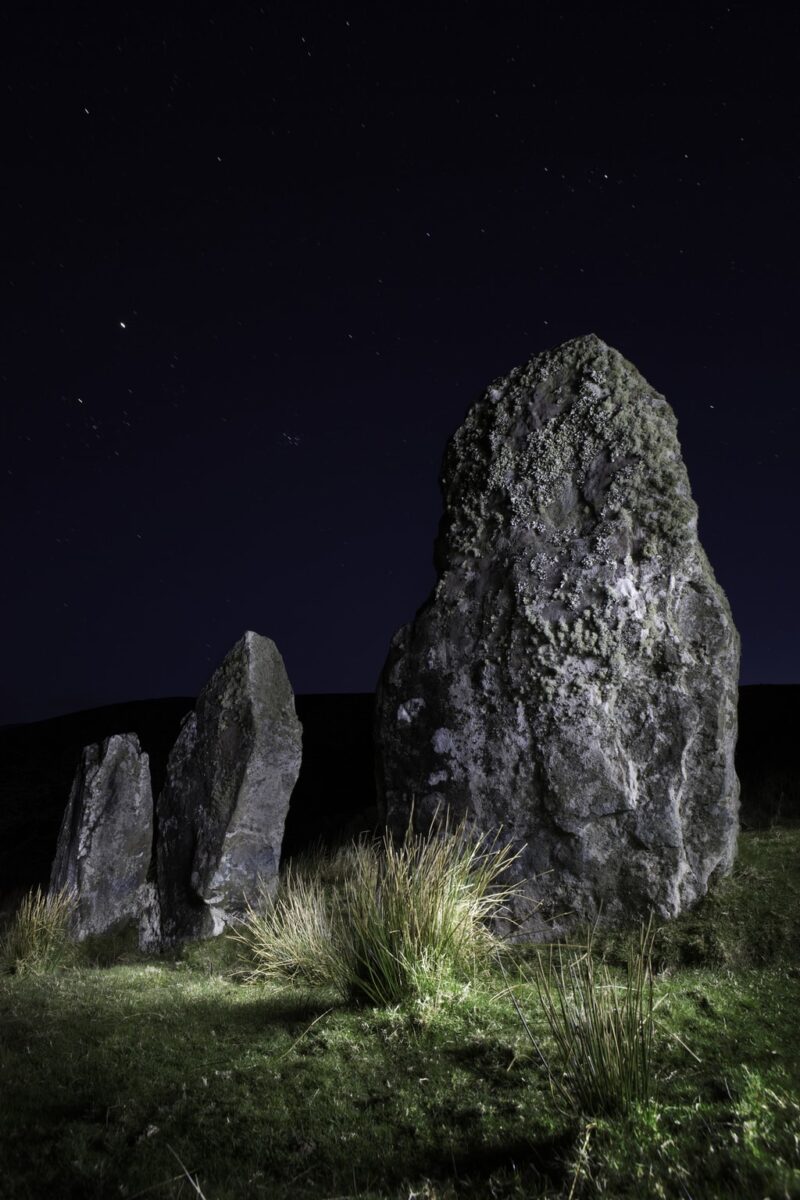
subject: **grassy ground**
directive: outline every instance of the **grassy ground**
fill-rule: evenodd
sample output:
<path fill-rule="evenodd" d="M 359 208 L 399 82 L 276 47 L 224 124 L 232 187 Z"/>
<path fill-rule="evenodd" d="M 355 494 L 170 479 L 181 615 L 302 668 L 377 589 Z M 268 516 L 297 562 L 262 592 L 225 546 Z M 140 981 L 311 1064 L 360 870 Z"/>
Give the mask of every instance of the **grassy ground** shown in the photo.
<path fill-rule="evenodd" d="M 800 1007 L 800 830 L 782 829 L 743 837 L 737 870 L 696 910 L 662 932 L 657 944 L 656 1097 L 621 1119 L 596 1119 L 559 1107 L 534 1049 L 524 1035 L 499 972 L 463 985 L 442 1001 L 386 1010 L 347 1006 L 322 991 L 238 982 L 220 945 L 194 947 L 181 962 L 136 962 L 0 978 L 0 1193 L 4 1197 L 191 1197 L 201 1193 L 209 1200 L 257 1197 L 439 1198 L 454 1197 L 755 1197 L 800 1197 L 800 1058 L 796 1050 Z M 546 1052 L 550 1043 L 532 984 L 516 987 L 520 1004 Z M 531 969 L 520 951 L 508 968 L 512 980 L 524 979 Z M 613 963 L 622 939 L 608 938 L 604 949 Z"/>

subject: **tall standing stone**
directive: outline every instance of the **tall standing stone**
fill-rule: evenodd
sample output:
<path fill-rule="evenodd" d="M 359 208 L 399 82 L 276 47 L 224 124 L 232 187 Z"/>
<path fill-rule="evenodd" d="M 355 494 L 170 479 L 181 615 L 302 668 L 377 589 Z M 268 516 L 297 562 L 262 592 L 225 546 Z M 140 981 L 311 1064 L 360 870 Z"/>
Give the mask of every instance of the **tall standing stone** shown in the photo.
<path fill-rule="evenodd" d="M 268 884 L 277 878 L 284 825 L 301 758 L 301 727 L 295 712 L 294 697 L 280 653 L 270 639 L 248 631 L 232 649 L 199 696 L 195 710 L 186 717 L 168 762 L 166 783 L 157 803 L 157 870 L 163 943 L 167 946 L 187 938 L 215 935 L 243 909 L 248 896 L 252 897 L 260 881 Z"/>
<path fill-rule="evenodd" d="M 60 830 L 50 880 L 50 894 L 68 887 L 75 895 L 77 904 L 74 931 L 77 938 L 117 931 L 141 922 L 144 908 L 153 901 L 146 881 L 151 860 L 153 833 L 153 802 L 148 759 L 135 734 L 119 734 L 84 748 Z"/>
<path fill-rule="evenodd" d="M 703 894 L 711 877 L 732 865 L 737 832 L 738 784 L 734 769 L 739 642 L 728 604 L 698 540 L 696 512 L 669 405 L 619 353 L 591 334 L 544 353 L 494 383 L 471 408 L 449 445 L 443 466 L 444 513 L 435 550 L 437 584 L 413 622 L 395 634 L 379 685 L 376 724 L 379 790 L 389 823 L 402 828 L 413 805 L 418 825 L 427 824 L 437 806 L 468 818 L 478 830 L 496 831 L 524 850 L 515 870 L 525 894 L 515 914 L 531 937 L 554 936 L 597 914 L 610 921 L 654 911 L 672 917 Z"/>

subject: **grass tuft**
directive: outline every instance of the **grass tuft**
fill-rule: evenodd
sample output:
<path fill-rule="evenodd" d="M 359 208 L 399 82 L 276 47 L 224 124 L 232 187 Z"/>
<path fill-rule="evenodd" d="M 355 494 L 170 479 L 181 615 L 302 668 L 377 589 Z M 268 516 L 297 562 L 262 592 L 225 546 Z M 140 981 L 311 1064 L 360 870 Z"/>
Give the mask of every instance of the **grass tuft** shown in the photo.
<path fill-rule="evenodd" d="M 72 960 L 74 949 L 70 934 L 70 927 L 75 911 L 75 897 L 67 888 L 53 894 L 46 894 L 38 887 L 25 895 L 0 940 L 0 969 L 6 973 L 21 974 L 52 971 Z"/>
<path fill-rule="evenodd" d="M 537 954 L 533 982 L 555 1049 L 555 1059 L 549 1059 L 541 1050 L 519 1008 L 522 1024 L 544 1063 L 554 1092 L 567 1106 L 587 1115 L 608 1115 L 628 1112 L 635 1103 L 646 1103 L 651 1096 L 654 1020 L 652 951 L 655 932 L 652 919 L 640 930 L 638 941 L 630 947 L 624 983 L 598 958 L 594 944 L 594 930 L 590 930 L 586 946 L 578 950 L 554 945 Z"/>
<path fill-rule="evenodd" d="M 497 941 L 488 924 L 497 915 L 514 889 L 499 882 L 515 856 L 508 847 L 500 847 L 483 837 L 472 840 L 463 821 L 452 831 L 446 822 L 426 835 L 414 833 L 410 824 L 399 846 L 387 834 L 377 851 L 367 843 L 359 844 L 352 875 L 346 880 L 341 899 L 341 927 L 350 969 L 349 991 L 353 997 L 386 1007 L 415 996 L 438 994 L 449 978 L 470 976 L 478 964 L 488 962 Z"/>
<path fill-rule="evenodd" d="M 245 965 L 244 976 L 249 982 L 265 981 L 276 982 L 284 981 L 301 982 L 314 987 L 332 986 L 342 991 L 345 981 L 345 969 L 337 954 L 333 917 L 333 886 L 313 868 L 320 866 L 315 857 L 314 865 L 290 864 L 278 883 L 277 889 L 261 888 L 252 902 L 248 903 L 244 920 L 230 931 L 227 937 L 239 944 Z M 334 864 L 330 861 L 324 865 L 329 873 L 333 872 Z M 341 863 L 345 855 L 341 852 L 337 856 Z"/>
<path fill-rule="evenodd" d="M 333 987 L 347 998 L 380 1006 L 391 1006 L 416 997 L 437 995 L 449 979 L 466 976 L 491 957 L 497 942 L 487 923 L 499 913 L 513 889 L 500 881 L 515 856 L 509 848 L 470 837 L 464 821 L 452 830 L 446 819 L 423 836 L 410 827 L 399 845 L 387 833 L 380 842 L 361 839 L 324 860 L 317 854 L 310 866 L 289 868 L 273 897 L 264 891 L 249 909 L 244 922 L 231 936 L 244 945 L 251 962 L 250 979 L 285 979 Z"/>

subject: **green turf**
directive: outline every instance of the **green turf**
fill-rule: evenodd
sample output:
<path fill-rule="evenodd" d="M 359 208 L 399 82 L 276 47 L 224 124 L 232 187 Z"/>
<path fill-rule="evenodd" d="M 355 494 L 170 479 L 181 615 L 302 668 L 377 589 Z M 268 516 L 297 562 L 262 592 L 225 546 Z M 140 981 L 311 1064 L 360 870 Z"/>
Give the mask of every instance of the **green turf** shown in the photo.
<path fill-rule="evenodd" d="M 650 1197 L 800 1197 L 800 1056 L 797 1051 L 800 980 L 798 877 L 800 830 L 781 830 L 744 836 L 737 870 L 696 910 L 662 933 L 656 990 L 655 1095 L 623 1119 L 597 1119 L 560 1107 L 533 1048 L 523 1033 L 499 972 L 462 985 L 434 1006 L 430 1001 L 392 1010 L 349 1007 L 330 994 L 238 981 L 224 945 L 194 946 L 181 962 L 136 962 L 0 978 L 0 1193 L 4 1198 L 187 1197 L 199 1194 L 182 1173 L 182 1162 L 208 1200 L 254 1197 L 403 1197 Z M 521 983 L 517 996 L 545 1053 L 551 1050 L 534 987 Z M 529 968 L 521 951 L 508 966 L 512 980 L 524 977 Z"/>

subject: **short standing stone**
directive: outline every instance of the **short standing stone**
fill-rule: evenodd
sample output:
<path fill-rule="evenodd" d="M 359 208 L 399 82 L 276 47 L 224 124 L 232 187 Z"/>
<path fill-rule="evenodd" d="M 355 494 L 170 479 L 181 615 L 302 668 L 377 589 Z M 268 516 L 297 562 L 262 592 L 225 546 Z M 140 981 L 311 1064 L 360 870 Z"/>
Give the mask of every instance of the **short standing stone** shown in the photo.
<path fill-rule="evenodd" d="M 186 717 L 168 762 L 166 783 L 157 804 L 157 870 L 163 943 L 169 945 L 188 938 L 214 935 L 243 910 L 247 897 L 253 897 L 259 882 L 268 885 L 277 878 L 285 819 L 301 760 L 301 726 L 295 712 L 294 697 L 280 653 L 272 640 L 249 631 L 232 649 L 199 696 L 195 710 Z"/>
<path fill-rule="evenodd" d="M 697 516 L 669 405 L 619 353 L 591 334 L 544 353 L 494 383 L 470 410 L 446 451 L 442 481 L 445 509 L 435 552 L 438 581 L 415 620 L 395 635 L 379 686 L 376 723 L 379 787 L 389 824 L 402 828 L 413 805 L 418 824 L 426 824 L 438 805 L 491 834 L 502 824 L 505 839 L 525 848 L 516 869 L 527 899 L 515 907 L 529 935 L 550 937 L 599 914 L 609 921 L 655 912 L 672 917 L 703 894 L 711 876 L 732 864 L 737 831 L 738 785 L 734 769 L 739 642 L 729 608 L 697 537 Z"/>
<path fill-rule="evenodd" d="M 74 932 L 79 939 L 139 924 L 150 887 L 146 880 L 151 861 L 153 833 L 153 802 L 148 759 L 135 734 L 120 734 L 84 748 L 60 831 L 50 881 L 50 893 L 66 888 L 75 893 L 77 904 Z"/>

